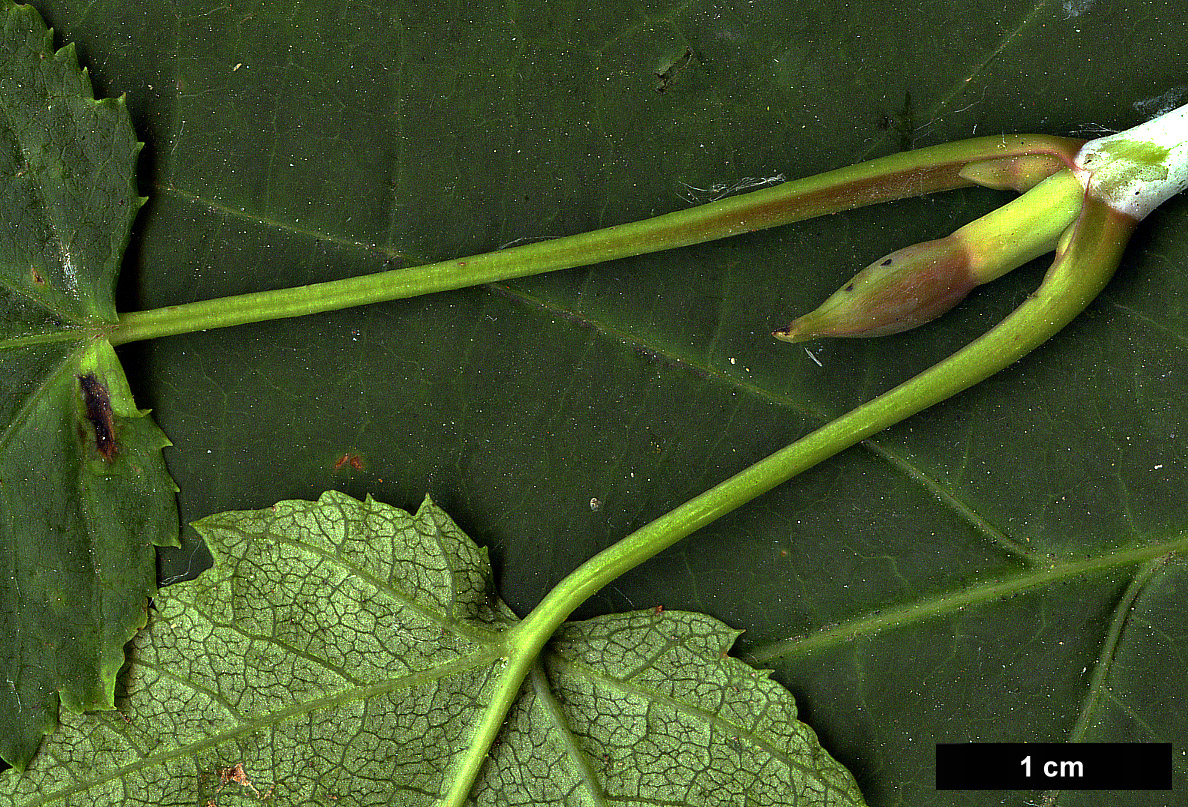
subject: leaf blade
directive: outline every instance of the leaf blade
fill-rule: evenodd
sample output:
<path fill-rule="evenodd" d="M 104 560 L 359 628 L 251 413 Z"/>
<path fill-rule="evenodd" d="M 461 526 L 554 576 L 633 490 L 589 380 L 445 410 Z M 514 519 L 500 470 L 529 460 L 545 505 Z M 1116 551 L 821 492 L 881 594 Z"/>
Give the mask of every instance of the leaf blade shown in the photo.
<path fill-rule="evenodd" d="M 155 590 L 155 546 L 177 542 L 175 490 L 160 453 L 169 440 L 134 403 L 123 370 L 102 329 L 115 321 L 113 286 L 129 230 L 141 202 L 135 191 L 133 168 L 140 149 L 121 99 L 94 100 L 87 72 L 80 70 L 72 47 L 53 51 L 51 34 L 34 10 L 5 1 L 0 9 L 0 206 L 8 223 L 0 231 L 0 367 L 9 392 L 0 408 L 0 611 L 0 760 L 22 769 L 57 719 L 59 703 L 72 711 L 112 707 L 116 675 L 124 662 L 123 645 L 146 620 L 146 600 Z"/>
<path fill-rule="evenodd" d="M 451 764 L 469 745 L 469 724 L 477 719 L 503 665 L 499 635 L 516 621 L 493 593 L 490 567 L 481 551 L 428 498 L 416 514 L 331 491 L 315 502 L 286 501 L 266 510 L 218 514 L 196 525 L 215 550 L 216 566 L 201 578 L 164 589 L 153 628 L 138 635 L 119 715 L 69 716 L 24 777 L 0 775 L 0 805 L 28 804 L 31 793 L 47 804 L 90 804 L 103 794 L 169 792 L 181 803 L 203 803 L 228 786 L 225 772 L 240 763 L 259 791 L 275 787 L 276 798 L 352 798 L 358 803 L 432 804 L 446 791 Z M 678 794 L 746 794 L 757 803 L 783 804 L 790 787 L 804 794 L 802 804 L 863 804 L 850 775 L 819 748 L 811 731 L 796 721 L 791 696 L 762 673 L 724 654 L 738 634 L 709 616 L 641 611 L 567 626 L 514 707 L 472 796 L 477 804 L 685 803 Z M 631 687 L 636 713 L 629 721 L 618 700 Z M 695 727 L 705 742 L 691 743 L 686 731 Z"/>
<path fill-rule="evenodd" d="M 911 12 L 888 13 L 879 0 L 825 0 L 817 4 L 655 4 L 659 17 L 608 6 L 577 18 L 566 5 L 539 2 L 515 19 L 499 4 L 471 8 L 465 23 L 416 3 L 343 4 L 328 18 L 316 3 L 256 8 L 250 19 L 228 9 L 134 1 L 103 7 L 54 3 L 55 22 L 102 71 L 95 80 L 128 94 L 138 128 L 151 143 L 154 197 L 133 287 L 141 308 L 376 271 L 400 262 L 468 255 L 518 239 L 568 234 L 683 207 L 692 188 L 728 187 L 747 177 L 808 175 L 898 148 L 1001 132 L 1031 131 L 1085 137 L 1129 126 L 1185 96 L 1181 53 L 1157 37 L 1143 72 L 1119 73 L 1133 43 L 1188 24 L 1188 6 L 1143 0 L 1038 4 L 1014 0 L 956 21 L 952 3 L 924 0 Z M 956 192 L 526 283 L 144 345 L 133 383 L 179 446 L 185 520 L 334 487 L 413 506 L 427 489 L 491 546 L 505 598 L 524 613 L 565 573 L 616 538 L 975 337 L 1030 291 L 1038 272 L 1000 282 L 922 333 L 870 343 L 779 350 L 765 332 L 812 308 L 860 265 L 903 244 L 940 236 L 1001 202 L 996 194 Z M 742 648 L 805 635 L 1019 571 L 1018 547 L 1037 563 L 1168 540 L 1187 525 L 1185 448 L 1184 201 L 1173 201 L 1146 224 L 1099 303 L 1069 331 L 996 379 L 852 451 L 694 536 L 593 598 L 584 615 L 656 604 L 705 611 L 746 629 Z M 905 627 L 772 664 L 874 802 L 933 806 L 931 739 L 1064 739 L 1071 731 L 1122 583 L 1066 582 L 1028 596 L 966 609 L 957 621 Z M 1132 668 L 1152 692 L 1181 653 L 1170 647 Z M 695 53 L 669 91 L 659 93 L 655 71 L 690 45 Z M 1149 711 L 1174 741 L 1184 734 L 1152 695 Z M 365 458 L 365 469 L 332 467 L 347 451 Z M 966 794 L 965 804 L 997 805 L 993 794 Z M 173 572 L 198 567 L 187 550 Z"/>

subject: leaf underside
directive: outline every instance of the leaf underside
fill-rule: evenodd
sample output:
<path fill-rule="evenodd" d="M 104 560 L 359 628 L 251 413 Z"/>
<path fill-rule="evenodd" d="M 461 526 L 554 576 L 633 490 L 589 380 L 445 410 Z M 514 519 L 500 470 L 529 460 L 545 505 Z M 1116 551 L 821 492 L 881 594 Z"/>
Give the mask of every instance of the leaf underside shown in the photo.
<path fill-rule="evenodd" d="M 116 320 L 112 289 L 133 217 L 140 206 L 132 175 L 139 147 L 121 99 L 94 100 L 86 72 L 79 69 L 72 47 L 52 50 L 52 36 L 34 10 L 4 2 L 0 14 L 0 218 L 0 366 L 6 393 L 0 401 L 0 760 L 23 769 L 42 738 L 56 724 L 59 702 L 71 711 L 112 707 L 116 674 L 123 663 L 123 645 L 146 620 L 146 599 L 155 589 L 155 546 L 176 543 L 177 521 L 174 489 L 159 452 L 169 441 L 134 404 L 121 366 L 101 333 Z"/>
<path fill-rule="evenodd" d="M 216 555 L 215 568 L 197 579 L 163 589 L 151 627 L 137 636 L 116 714 L 70 717 L 23 776 L 0 780 L 0 805 L 195 804 L 265 795 L 280 804 L 431 805 L 448 786 L 451 771 L 502 663 L 498 638 L 516 619 L 495 595 L 487 556 L 429 499 L 414 515 L 372 500 L 362 502 L 331 490 L 317 502 L 285 501 L 265 510 L 222 513 L 195 524 Z M 852 777 L 819 746 L 812 731 L 797 720 L 792 696 L 765 674 L 726 654 L 738 634 L 710 616 L 687 612 L 643 610 L 564 625 L 525 684 L 472 792 L 472 803 L 486 805 L 862 805 Z"/>

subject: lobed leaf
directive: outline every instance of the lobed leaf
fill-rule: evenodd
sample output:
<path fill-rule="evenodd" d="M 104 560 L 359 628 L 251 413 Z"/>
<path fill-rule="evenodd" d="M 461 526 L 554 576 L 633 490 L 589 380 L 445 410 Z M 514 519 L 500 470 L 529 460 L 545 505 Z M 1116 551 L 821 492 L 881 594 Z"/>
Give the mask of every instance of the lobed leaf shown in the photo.
<path fill-rule="evenodd" d="M 168 439 L 133 402 L 123 371 L 103 332 L 115 321 L 113 285 L 131 224 L 142 202 L 134 190 L 133 169 L 139 148 L 122 99 L 94 100 L 86 71 L 79 69 L 72 46 L 54 52 L 51 35 L 33 8 L 0 4 L 0 212 L 6 223 L 0 230 L 0 373 L 7 390 L 0 404 L 0 759 L 21 769 L 56 722 L 59 701 L 71 711 L 112 707 L 116 674 L 123 663 L 123 645 L 146 620 L 145 600 L 155 589 L 155 547 L 177 542 L 175 491 L 160 454 Z"/>
<path fill-rule="evenodd" d="M 230 798 L 269 796 L 279 804 L 430 805 L 447 789 L 452 765 L 466 749 L 471 725 L 504 663 L 502 634 L 516 619 L 495 595 L 488 557 L 428 498 L 415 514 L 330 490 L 318 502 L 284 501 L 267 510 L 218 514 L 195 524 L 216 554 L 215 568 L 198 579 L 165 588 L 156 600 L 159 613 L 135 642 L 118 713 L 69 718 L 23 777 L 0 777 L 0 805 L 205 804 Z M 738 633 L 702 613 L 647 611 L 601 617 L 563 627 L 525 684 L 471 796 L 476 805 L 720 805 L 863 805 L 852 777 L 821 748 L 810 728 L 797 721 L 792 696 L 765 674 L 726 654 Z"/>

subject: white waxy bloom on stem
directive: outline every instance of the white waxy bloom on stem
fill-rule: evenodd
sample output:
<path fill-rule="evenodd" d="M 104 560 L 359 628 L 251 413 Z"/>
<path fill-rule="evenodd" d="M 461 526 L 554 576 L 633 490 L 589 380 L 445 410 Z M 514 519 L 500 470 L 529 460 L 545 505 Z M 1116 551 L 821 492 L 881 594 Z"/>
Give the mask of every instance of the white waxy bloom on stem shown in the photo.
<path fill-rule="evenodd" d="M 1075 159 L 1077 177 L 1088 192 L 1116 211 L 1138 220 L 1145 218 L 1155 207 L 1188 187 L 1188 104 L 1131 129 L 1087 142 L 1078 153 Z"/>

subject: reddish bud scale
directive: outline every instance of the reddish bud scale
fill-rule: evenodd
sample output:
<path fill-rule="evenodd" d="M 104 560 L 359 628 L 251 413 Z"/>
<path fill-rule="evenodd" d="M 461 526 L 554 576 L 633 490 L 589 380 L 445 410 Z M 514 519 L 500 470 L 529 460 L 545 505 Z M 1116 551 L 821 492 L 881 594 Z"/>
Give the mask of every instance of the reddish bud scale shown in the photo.
<path fill-rule="evenodd" d="M 897 333 L 922 325 L 948 311 L 963 299 L 978 283 L 970 272 L 970 257 L 960 240 L 950 236 L 945 238 L 912 245 L 896 251 L 865 268 L 814 311 L 799 318 L 786 327 L 772 332 L 775 337 L 785 341 L 796 342 L 822 337 L 870 337 Z"/>

